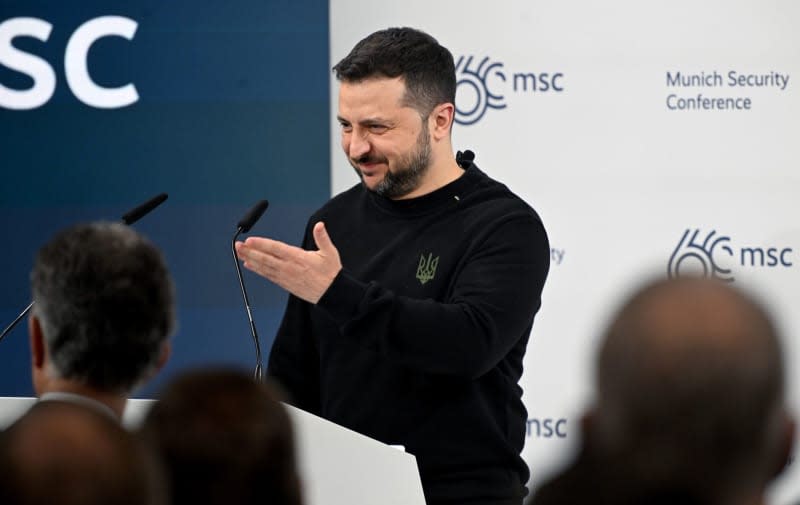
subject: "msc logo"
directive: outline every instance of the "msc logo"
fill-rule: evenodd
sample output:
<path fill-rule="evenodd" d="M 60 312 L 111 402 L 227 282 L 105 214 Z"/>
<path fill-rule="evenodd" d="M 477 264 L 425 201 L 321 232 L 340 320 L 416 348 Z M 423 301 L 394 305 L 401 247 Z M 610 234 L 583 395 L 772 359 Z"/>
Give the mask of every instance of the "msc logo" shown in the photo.
<path fill-rule="evenodd" d="M 500 62 L 492 62 L 488 56 L 479 61 L 475 60 L 473 56 L 460 56 L 456 61 L 457 93 L 456 113 L 455 122 L 464 125 L 471 125 L 480 120 L 489 109 L 503 109 L 507 106 L 504 93 L 510 85 L 513 93 L 531 93 L 560 92 L 564 90 L 562 81 L 563 73 L 545 73 L 522 72 L 511 73 L 509 78 L 503 69 L 504 64 Z"/>
<path fill-rule="evenodd" d="M 119 16 L 102 16 L 87 21 L 77 28 L 69 39 L 64 52 L 64 71 L 68 87 L 79 100 L 87 105 L 97 108 L 110 109 L 124 107 L 135 103 L 139 98 L 135 85 L 130 83 L 117 87 L 105 87 L 96 83 L 91 76 L 88 66 L 88 54 L 93 44 L 103 38 L 113 36 L 133 40 L 139 24 L 131 19 Z M 0 84 L 0 108 L 19 110 L 31 110 L 45 105 L 54 94 L 56 87 L 56 75 L 52 66 L 44 59 L 16 48 L 12 43 L 16 37 L 30 37 L 46 43 L 53 28 L 52 24 L 44 20 L 31 17 L 17 17 L 0 22 L 0 65 L 29 76 L 34 85 L 28 89 L 18 90 Z"/>
<path fill-rule="evenodd" d="M 529 438 L 567 438 L 567 418 L 529 418 L 527 421 L 526 436 Z"/>
<path fill-rule="evenodd" d="M 752 246 L 737 248 L 733 247 L 730 236 L 717 235 L 716 230 L 711 230 L 707 235 L 702 235 L 699 229 L 687 229 L 684 233 L 669 260 L 668 267 L 668 276 L 673 277 L 678 277 L 685 274 L 708 276 L 730 282 L 734 280 L 733 267 L 753 268 L 768 267 L 792 267 L 791 255 L 793 251 L 791 247 L 757 246 Z"/>

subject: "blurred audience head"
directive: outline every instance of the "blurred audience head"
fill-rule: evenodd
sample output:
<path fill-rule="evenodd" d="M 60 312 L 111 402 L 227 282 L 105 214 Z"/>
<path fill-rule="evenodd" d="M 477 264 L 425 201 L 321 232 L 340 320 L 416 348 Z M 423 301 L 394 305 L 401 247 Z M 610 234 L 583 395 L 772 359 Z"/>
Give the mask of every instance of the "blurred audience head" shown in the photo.
<path fill-rule="evenodd" d="M 596 368 L 597 400 L 587 424 L 587 438 L 600 454 L 625 463 L 637 480 L 657 486 L 676 482 L 707 503 L 730 503 L 733 496 L 757 495 L 785 465 L 791 448 L 793 425 L 784 404 L 784 367 L 779 338 L 772 320 L 757 301 L 729 284 L 698 277 L 651 282 L 633 295 L 616 314 L 602 341 Z"/>
<path fill-rule="evenodd" d="M 162 459 L 171 488 L 172 503 L 176 505 L 238 505 L 268 503 L 278 505 L 298 505 L 302 504 L 292 427 L 287 413 L 270 386 L 255 382 L 250 376 L 234 371 L 219 370 L 188 373 L 173 381 L 165 390 L 146 418 L 140 434 Z"/>
<path fill-rule="evenodd" d="M 115 419 L 96 410 L 65 402 L 42 402 L 37 404 L 0 436 L 0 503 L 11 505 L 166 505 L 163 484 L 157 463 L 132 434 L 124 430 Z"/>

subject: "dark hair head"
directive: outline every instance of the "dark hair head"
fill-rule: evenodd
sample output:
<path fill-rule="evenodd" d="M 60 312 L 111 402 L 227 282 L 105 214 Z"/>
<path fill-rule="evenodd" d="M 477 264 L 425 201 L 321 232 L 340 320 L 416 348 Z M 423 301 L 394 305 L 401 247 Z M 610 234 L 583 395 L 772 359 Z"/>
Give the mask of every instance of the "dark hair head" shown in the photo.
<path fill-rule="evenodd" d="M 174 326 L 174 287 L 161 254 L 151 243 L 131 228 L 121 224 L 100 222 L 72 227 L 60 233 L 39 251 L 31 275 L 31 284 L 34 302 L 34 314 L 40 321 L 54 371 L 61 378 L 79 381 L 97 390 L 126 394 L 150 372 L 157 362 L 164 343 Z"/>
<path fill-rule="evenodd" d="M 402 77 L 406 87 L 405 104 L 418 110 L 421 116 L 426 117 L 435 106 L 444 103 L 455 103 L 456 83 L 454 60 L 451 53 L 428 34 L 412 28 L 388 28 L 374 33 L 359 41 L 348 55 L 333 67 L 337 79 L 344 82 L 357 82 L 376 77 L 391 78 Z"/>
<path fill-rule="evenodd" d="M 0 503 L 22 505 L 47 505 L 51 504 L 72 505 L 155 505 L 166 503 L 162 477 L 157 462 L 135 438 L 107 414 L 82 405 L 59 401 L 44 401 L 36 404 L 21 418 L 0 436 Z"/>
<path fill-rule="evenodd" d="M 271 387 L 256 382 L 249 376 L 236 371 L 217 370 L 187 373 L 171 383 L 149 413 L 142 428 L 142 436 L 162 458 L 172 490 L 172 503 L 176 505 L 202 503 L 208 505 L 271 503 L 277 505 L 298 505 L 302 504 L 299 478 L 297 473 L 292 426 L 286 410 L 279 402 Z"/>
<path fill-rule="evenodd" d="M 731 285 L 709 279 L 684 278 L 658 281 L 646 285 L 634 294 L 616 315 L 602 341 L 597 368 L 598 398 L 595 425 L 596 440 L 612 450 L 622 452 L 650 475 L 695 475 L 705 485 L 753 485 L 751 479 L 765 481 L 775 462 L 782 433 L 784 376 L 779 338 L 770 317 L 758 303 Z"/>

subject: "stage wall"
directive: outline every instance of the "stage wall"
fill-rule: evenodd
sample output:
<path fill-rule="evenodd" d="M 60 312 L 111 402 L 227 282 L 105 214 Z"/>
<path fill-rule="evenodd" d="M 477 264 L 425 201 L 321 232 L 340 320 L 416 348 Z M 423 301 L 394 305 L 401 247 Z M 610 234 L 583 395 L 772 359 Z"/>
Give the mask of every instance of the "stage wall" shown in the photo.
<path fill-rule="evenodd" d="M 405 2 L 340 0 L 330 3 L 331 63 L 339 61 L 362 36 L 389 26 L 414 26 L 429 32 L 453 52 L 458 64 L 457 119 L 453 135 L 455 149 L 473 149 L 479 167 L 508 186 L 540 212 L 551 239 L 551 270 L 526 356 L 523 389 L 530 420 L 524 456 L 531 466 L 534 485 L 564 462 L 578 442 L 580 415 L 592 396 L 593 357 L 600 330 L 623 297 L 646 276 L 704 270 L 763 295 L 784 329 L 790 383 L 789 397 L 796 412 L 800 406 L 800 319 L 793 302 L 800 299 L 800 229 L 794 219 L 798 212 L 800 149 L 794 140 L 800 128 L 800 3 L 786 0 L 640 2 L 634 0 L 592 1 L 520 0 L 499 2 L 410 0 Z M 333 194 L 355 184 L 355 177 L 341 152 L 335 119 L 337 87 L 332 79 L 330 124 Z M 800 497 L 800 464 L 794 464 L 772 490 L 770 504 L 787 505 Z"/>

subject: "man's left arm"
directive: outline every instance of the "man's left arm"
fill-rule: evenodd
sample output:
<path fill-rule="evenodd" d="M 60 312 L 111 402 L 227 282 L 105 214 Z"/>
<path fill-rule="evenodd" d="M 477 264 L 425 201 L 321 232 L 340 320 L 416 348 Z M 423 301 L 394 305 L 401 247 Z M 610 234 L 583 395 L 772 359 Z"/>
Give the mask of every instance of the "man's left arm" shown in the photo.
<path fill-rule="evenodd" d="M 313 234 L 319 251 L 307 251 L 265 239 L 251 239 L 238 249 L 246 266 L 327 312 L 337 323 L 343 336 L 399 363 L 428 372 L 472 378 L 482 375 L 506 355 L 529 326 L 540 304 L 541 293 L 549 268 L 549 244 L 541 222 L 532 216 L 505 222 L 490 234 L 477 250 L 473 252 L 454 282 L 447 300 L 417 299 L 399 295 L 374 282 L 363 282 L 341 267 L 337 252 L 320 222 L 314 227 Z"/>

